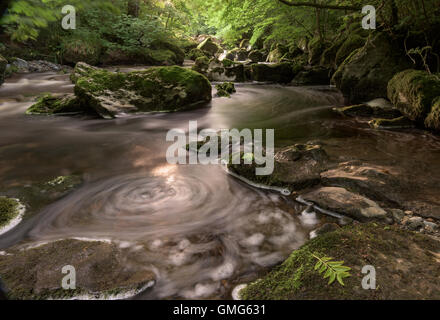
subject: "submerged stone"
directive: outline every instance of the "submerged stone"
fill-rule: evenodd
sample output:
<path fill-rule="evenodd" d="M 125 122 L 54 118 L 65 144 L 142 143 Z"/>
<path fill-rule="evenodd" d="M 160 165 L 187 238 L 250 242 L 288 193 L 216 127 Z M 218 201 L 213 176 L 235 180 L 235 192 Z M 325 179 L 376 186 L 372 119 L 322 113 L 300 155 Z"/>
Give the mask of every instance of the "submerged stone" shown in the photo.
<path fill-rule="evenodd" d="M 104 118 L 111 118 L 123 113 L 175 111 L 197 107 L 211 100 L 211 85 L 207 78 L 197 72 L 176 66 L 170 67 L 153 67 L 145 70 L 126 73 L 116 73 L 96 68 L 90 68 L 79 62 L 75 69 L 74 76 L 76 82 L 75 93 L 81 104 L 93 109 Z"/>

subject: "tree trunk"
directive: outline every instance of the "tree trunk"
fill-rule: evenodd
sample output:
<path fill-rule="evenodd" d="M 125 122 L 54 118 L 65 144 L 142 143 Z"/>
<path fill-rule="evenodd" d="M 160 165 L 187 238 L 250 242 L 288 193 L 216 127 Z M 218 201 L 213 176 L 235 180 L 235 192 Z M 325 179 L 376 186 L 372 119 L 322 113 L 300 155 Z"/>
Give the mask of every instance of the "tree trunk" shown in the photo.
<path fill-rule="evenodd" d="M 140 7 L 140 0 L 128 0 L 127 10 L 127 14 L 131 16 L 136 18 L 139 17 Z"/>

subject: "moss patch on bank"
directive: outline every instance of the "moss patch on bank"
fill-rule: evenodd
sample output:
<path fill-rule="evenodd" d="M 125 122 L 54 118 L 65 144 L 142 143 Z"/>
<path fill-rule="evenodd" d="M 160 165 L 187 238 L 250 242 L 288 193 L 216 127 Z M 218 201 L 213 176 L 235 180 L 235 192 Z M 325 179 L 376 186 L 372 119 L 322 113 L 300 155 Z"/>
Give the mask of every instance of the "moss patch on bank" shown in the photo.
<path fill-rule="evenodd" d="M 265 277 L 252 283 L 241 292 L 241 297 L 246 300 L 269 300 L 326 299 L 330 300 L 339 299 L 440 299 L 440 270 L 439 266 L 440 242 L 430 237 L 402 230 L 394 226 L 386 226 L 374 223 L 347 226 L 334 232 L 325 234 L 311 240 L 298 250 L 294 251 L 284 263 L 277 267 Z M 345 287 L 335 282 L 328 286 L 328 279 L 324 279 L 314 268 L 317 261 L 312 255 L 328 256 L 338 260 L 344 261 L 344 265 L 352 268 L 350 277 L 344 279 Z M 376 290 L 363 290 L 361 283 L 364 276 L 361 269 L 367 265 L 375 266 L 377 278 Z"/>
<path fill-rule="evenodd" d="M 19 209 L 19 203 L 17 200 L 4 197 L 0 197 L 0 228 L 5 226 L 12 220 L 18 216 L 19 212 L 18 207 Z"/>

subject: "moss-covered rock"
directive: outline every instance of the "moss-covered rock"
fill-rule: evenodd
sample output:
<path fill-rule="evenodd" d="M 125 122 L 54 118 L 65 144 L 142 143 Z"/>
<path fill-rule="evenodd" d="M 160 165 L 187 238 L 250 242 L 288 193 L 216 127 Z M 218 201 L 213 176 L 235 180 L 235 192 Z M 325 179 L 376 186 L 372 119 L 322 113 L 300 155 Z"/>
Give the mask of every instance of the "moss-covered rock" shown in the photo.
<path fill-rule="evenodd" d="M 316 67 L 306 68 L 298 73 L 292 81 L 292 84 L 301 86 L 308 85 L 330 85 L 330 75 L 331 71 L 327 68 L 319 66 L 314 66 Z"/>
<path fill-rule="evenodd" d="M 220 84 L 216 85 L 217 93 L 218 96 L 223 97 L 230 97 L 230 95 L 236 92 L 236 91 L 234 83 L 228 82 L 227 82 Z"/>
<path fill-rule="evenodd" d="M 440 268 L 438 267 L 439 241 L 427 236 L 402 230 L 397 227 L 371 223 L 346 226 L 336 231 L 319 236 L 292 253 L 286 261 L 263 278 L 252 283 L 240 292 L 241 298 L 247 300 L 346 300 L 353 299 L 360 300 L 417 299 L 440 299 Z M 345 286 L 342 286 L 336 281 L 330 285 L 314 268 L 318 261 L 313 255 L 321 258 L 325 256 L 344 262 L 343 265 L 350 267 L 351 276 L 344 279 Z M 365 265 L 373 265 L 376 270 L 376 290 L 363 290 L 362 285 L 362 280 L 365 275 L 361 271 Z"/>
<path fill-rule="evenodd" d="M 425 120 L 425 126 L 428 128 L 439 131 L 440 129 L 440 96 L 433 100 L 433 101 L 431 110 Z"/>
<path fill-rule="evenodd" d="M 235 61 L 245 61 L 248 57 L 248 52 L 246 49 L 240 48 L 234 48 L 227 54 L 226 58 Z"/>
<path fill-rule="evenodd" d="M 321 60 L 321 57 L 326 48 L 326 45 L 318 37 L 314 37 L 308 44 L 308 48 L 309 60 L 308 59 L 309 64 L 314 65 L 319 64 Z"/>
<path fill-rule="evenodd" d="M 413 121 L 404 116 L 403 116 L 391 119 L 374 119 L 370 121 L 369 120 L 369 124 L 372 128 L 379 129 L 399 129 L 412 128 L 415 126 Z"/>
<path fill-rule="evenodd" d="M 278 63 L 282 61 L 283 57 L 289 52 L 287 48 L 282 45 L 278 44 L 274 49 L 270 51 L 267 57 L 267 60 L 265 61 L 272 63 Z"/>
<path fill-rule="evenodd" d="M 213 41 L 211 37 L 209 37 L 199 44 L 197 48 L 201 50 L 207 54 L 207 55 L 212 57 L 214 56 L 221 51 L 221 49 L 219 45 Z"/>
<path fill-rule="evenodd" d="M 72 94 L 54 95 L 50 94 L 46 94 L 39 97 L 36 103 L 26 110 L 26 114 L 45 114 L 49 115 L 53 114 L 76 113 L 81 113 L 85 111 L 85 108 L 83 108 L 76 97 Z"/>
<path fill-rule="evenodd" d="M 146 112 L 155 111 L 174 111 L 191 108 L 211 100 L 211 85 L 207 78 L 197 72 L 176 66 L 170 67 L 155 67 L 140 71 L 125 73 L 115 73 L 96 68 L 90 68 L 80 62 L 75 68 L 74 74 L 83 74 L 76 79 L 75 94 L 82 105 L 86 105 L 94 110 L 104 118 L 110 118 L 122 113 Z"/>
<path fill-rule="evenodd" d="M 99 63 L 102 50 L 102 48 L 99 41 L 95 41 L 78 38 L 66 38 L 62 44 L 62 51 L 61 55 L 64 63 L 71 64 L 73 65 L 79 62 L 84 62 L 91 65 L 95 65 Z"/>
<path fill-rule="evenodd" d="M 252 76 L 253 81 L 265 82 L 286 83 L 291 82 L 296 75 L 302 68 L 298 65 L 287 62 L 275 64 L 268 65 L 268 64 L 251 64 Z"/>
<path fill-rule="evenodd" d="M 0 275 L 5 285 L 9 290 L 9 298 L 21 300 L 36 299 L 69 299 L 78 296 L 86 296 L 103 298 L 116 296 L 120 293 L 133 292 L 134 294 L 154 284 L 155 276 L 153 272 L 144 268 L 135 268 L 126 264 L 126 258 L 128 253 L 113 243 L 97 241 L 84 241 L 68 239 L 45 244 L 34 248 L 16 247 L 7 250 L 6 255 L 0 255 Z M 66 276 L 62 272 L 62 268 L 68 265 L 74 266 L 76 273 L 76 290 L 63 290 L 62 285 L 62 279 Z"/>
<path fill-rule="evenodd" d="M 194 61 L 201 57 L 205 57 L 206 56 L 204 52 L 201 50 L 197 48 L 193 48 L 188 54 L 188 58 L 191 60 L 195 60 Z"/>
<path fill-rule="evenodd" d="M 349 36 L 342 44 L 339 48 L 337 52 L 336 51 L 335 62 L 336 66 L 337 66 L 341 65 L 350 54 L 357 49 L 363 47 L 366 41 L 366 39 L 356 34 Z"/>
<path fill-rule="evenodd" d="M 20 203 L 15 199 L 8 198 L 6 197 L 1 197 L 0 195 L 0 230 L 8 224 L 8 223 L 19 215 L 19 209 Z"/>
<path fill-rule="evenodd" d="M 287 147 L 279 150 L 275 153 L 274 170 L 271 175 L 256 175 L 256 168 L 258 167 L 256 163 L 250 164 L 235 164 L 231 163 L 227 166 L 232 172 L 252 182 L 269 186 L 280 188 L 288 188 L 290 191 L 299 190 L 314 186 L 320 182 L 320 173 L 327 169 L 328 157 L 326 153 L 322 147 L 318 145 L 308 144 L 304 145 L 298 144 L 296 145 Z"/>
<path fill-rule="evenodd" d="M 431 75 L 424 71 L 414 70 L 410 69 L 397 74 L 388 82 L 388 97 L 392 103 L 408 117 L 412 120 L 422 123 L 431 111 L 433 100 L 440 95 L 440 78 L 434 75 Z"/>
<path fill-rule="evenodd" d="M 5 76 L 6 68 L 8 62 L 1 54 L 0 57 L 0 85 L 3 84 Z"/>
<path fill-rule="evenodd" d="M 342 92 L 347 99 L 352 103 L 360 103 L 377 98 L 387 98 L 387 86 L 390 79 L 397 73 L 408 68 L 411 64 L 405 53 L 400 50 L 401 46 L 384 33 L 376 33 L 363 47 L 353 51 L 341 65 L 333 76 L 332 81 Z"/>

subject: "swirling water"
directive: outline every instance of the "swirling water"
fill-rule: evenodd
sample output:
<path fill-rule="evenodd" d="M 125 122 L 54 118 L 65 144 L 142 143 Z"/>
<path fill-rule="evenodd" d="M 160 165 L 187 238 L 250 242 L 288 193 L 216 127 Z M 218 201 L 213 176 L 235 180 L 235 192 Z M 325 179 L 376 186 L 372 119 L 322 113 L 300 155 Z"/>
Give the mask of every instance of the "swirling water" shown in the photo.
<path fill-rule="evenodd" d="M 343 103 L 340 94 L 328 88 L 299 88 L 257 84 L 242 84 L 231 98 L 215 98 L 207 108 L 178 113 L 136 115 L 109 120 L 104 120 L 81 116 L 63 117 L 26 116 L 24 112 L 31 104 L 36 94 L 43 92 L 71 92 L 73 88 L 67 75 L 44 74 L 16 75 L 0 88 L 0 186 L 4 188 L 44 181 L 61 175 L 76 174 L 83 176 L 84 183 L 76 190 L 54 203 L 42 209 L 37 215 L 23 222 L 10 233 L 0 237 L 0 248 L 6 248 L 20 242 L 36 243 L 72 237 L 113 240 L 142 254 L 143 259 L 126 261 L 132 265 L 149 266 L 156 272 L 158 280 L 154 288 L 137 297 L 143 299 L 174 298 L 229 298 L 233 286 L 255 277 L 261 271 L 280 262 L 308 239 L 310 233 L 319 223 L 320 217 L 305 217 L 301 214 L 303 207 L 277 193 L 253 188 L 227 175 L 219 166 L 185 165 L 171 165 L 166 162 L 165 153 L 169 145 L 164 138 L 170 128 L 188 129 L 188 121 L 198 120 L 199 128 L 274 128 L 276 132 L 276 144 L 280 146 L 312 140 L 327 141 L 332 155 L 342 158 L 355 154 L 364 157 L 386 158 L 396 150 L 381 149 L 389 133 L 378 134 L 365 128 L 356 129 L 350 120 L 341 121 L 330 111 L 331 107 Z M 408 146 L 413 137 L 402 133 L 396 140 L 399 144 Z M 438 139 L 429 137 L 424 139 L 438 148 Z M 348 139 L 357 145 L 352 150 L 345 148 Z"/>

